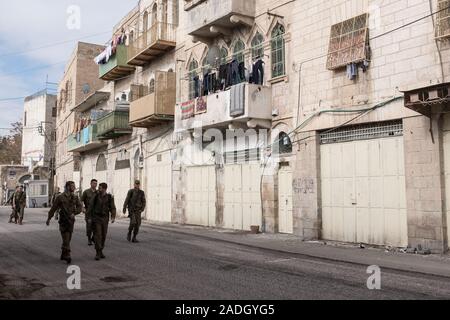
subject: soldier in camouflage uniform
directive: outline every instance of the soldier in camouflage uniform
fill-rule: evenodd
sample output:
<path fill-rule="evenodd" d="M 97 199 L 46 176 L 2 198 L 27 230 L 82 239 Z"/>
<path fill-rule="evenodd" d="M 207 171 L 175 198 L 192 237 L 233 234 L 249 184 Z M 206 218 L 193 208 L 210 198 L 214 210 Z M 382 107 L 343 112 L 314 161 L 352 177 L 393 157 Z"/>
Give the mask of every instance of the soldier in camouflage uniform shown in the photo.
<path fill-rule="evenodd" d="M 106 183 L 100 183 L 99 190 L 91 200 L 87 213 L 92 220 L 93 224 L 95 241 L 96 255 L 95 260 L 105 259 L 103 252 L 107 235 L 109 222 L 111 216 L 111 223 L 115 223 L 116 212 L 116 208 L 113 196 L 107 193 L 107 189 L 108 187 Z"/>
<path fill-rule="evenodd" d="M 19 225 L 23 224 L 24 213 L 26 205 L 26 194 L 25 194 L 23 186 L 19 186 L 19 191 L 15 192 L 13 200 L 13 210 L 15 210 L 16 214 L 15 219 L 16 217 L 16 224 L 17 222 L 17 216 L 19 219 Z"/>
<path fill-rule="evenodd" d="M 74 193 L 76 189 L 75 187 L 75 183 L 70 181 L 66 183 L 65 192 L 56 198 L 48 214 L 48 218 L 46 223 L 48 227 L 56 211 L 60 211 L 59 223 L 62 240 L 62 249 L 61 260 L 65 260 L 69 265 L 71 262 L 71 251 L 70 244 L 72 236 L 74 230 L 75 216 L 82 212 L 82 204 L 78 196 Z"/>
<path fill-rule="evenodd" d="M 97 193 L 97 185 L 98 181 L 96 179 L 92 179 L 94 180 L 91 180 L 91 188 L 88 189 L 83 192 L 81 199 L 84 205 L 84 209 L 83 210 L 85 214 L 86 228 L 86 234 L 88 238 L 88 245 L 91 246 L 93 245 L 94 237 L 94 231 L 92 218 L 88 216 L 87 212 L 89 208 L 91 201 L 95 196 Z"/>
<path fill-rule="evenodd" d="M 134 189 L 132 189 L 128 192 L 123 208 L 123 213 L 126 214 L 126 210 L 128 209 L 130 221 L 129 231 L 127 236 L 127 240 L 134 243 L 138 243 L 137 237 L 141 224 L 142 218 L 141 216 L 144 211 L 146 206 L 146 202 L 145 195 L 144 191 L 140 190 L 140 181 L 136 179 Z M 131 237 L 133 233 L 133 239 Z"/>
<path fill-rule="evenodd" d="M 18 222 L 18 216 L 15 205 L 15 194 L 19 192 L 20 188 L 21 187 L 17 186 L 15 191 L 10 197 L 7 202 L 11 204 L 12 212 L 10 216 L 10 218 L 9 223 L 13 223 L 13 218 L 16 225 Z"/>
<path fill-rule="evenodd" d="M 51 199 L 51 205 L 53 205 L 56 199 L 59 195 L 61 195 L 60 189 L 61 188 L 57 187 L 56 186 L 55 191 Z M 58 220 L 59 218 L 59 209 L 55 214 L 55 220 Z"/>

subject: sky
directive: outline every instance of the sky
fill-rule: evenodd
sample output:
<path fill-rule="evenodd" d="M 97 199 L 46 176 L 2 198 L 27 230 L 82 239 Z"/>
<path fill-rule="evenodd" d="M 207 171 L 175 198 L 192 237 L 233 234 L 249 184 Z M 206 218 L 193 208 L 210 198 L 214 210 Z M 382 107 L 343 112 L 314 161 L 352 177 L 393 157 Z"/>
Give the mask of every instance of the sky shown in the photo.
<path fill-rule="evenodd" d="M 11 123 L 22 120 L 23 98 L 46 88 L 46 81 L 56 83 L 60 81 L 63 75 L 65 65 L 75 47 L 78 40 L 85 42 L 103 44 L 111 38 L 113 27 L 133 8 L 138 4 L 138 0 L 19 0 L 7 1 L 0 1 L 0 135 L 8 133 L 2 128 L 9 128 Z M 50 92 L 56 93 L 56 85 L 49 85 Z M 10 98 L 21 98 L 14 100 Z"/>

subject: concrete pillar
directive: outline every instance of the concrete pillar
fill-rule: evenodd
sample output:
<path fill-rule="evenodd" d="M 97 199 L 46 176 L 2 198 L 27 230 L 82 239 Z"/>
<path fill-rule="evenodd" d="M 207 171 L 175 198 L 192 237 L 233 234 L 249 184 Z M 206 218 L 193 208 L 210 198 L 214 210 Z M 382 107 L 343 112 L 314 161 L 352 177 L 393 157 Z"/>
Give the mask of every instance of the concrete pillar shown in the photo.
<path fill-rule="evenodd" d="M 322 221 L 320 185 L 320 144 L 319 135 L 315 132 L 306 132 L 297 135 L 295 140 L 303 140 L 297 147 L 293 176 L 293 209 L 294 233 L 306 240 L 316 240 L 321 238 Z"/>
<path fill-rule="evenodd" d="M 445 215 L 445 187 L 443 157 L 443 143 L 440 116 L 434 116 L 431 120 L 423 116 L 404 119 L 405 163 L 406 186 L 408 229 L 409 246 L 421 250 L 430 250 L 434 253 L 444 252 L 447 248 L 447 229 Z M 432 126 L 432 133 L 429 131 Z"/>

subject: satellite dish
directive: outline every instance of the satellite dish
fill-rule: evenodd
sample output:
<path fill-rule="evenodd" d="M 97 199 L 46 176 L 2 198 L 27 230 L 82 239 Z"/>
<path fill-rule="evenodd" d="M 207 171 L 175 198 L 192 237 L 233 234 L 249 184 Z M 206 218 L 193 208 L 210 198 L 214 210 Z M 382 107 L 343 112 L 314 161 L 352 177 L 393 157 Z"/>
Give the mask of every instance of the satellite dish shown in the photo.
<path fill-rule="evenodd" d="M 205 59 L 206 65 L 208 65 L 212 67 L 216 67 L 220 61 L 220 51 L 219 47 L 214 45 L 215 46 L 211 46 L 209 50 Z"/>
<path fill-rule="evenodd" d="M 91 92 L 89 91 L 91 90 L 89 84 L 84 84 L 82 88 L 82 92 L 86 95 Z"/>

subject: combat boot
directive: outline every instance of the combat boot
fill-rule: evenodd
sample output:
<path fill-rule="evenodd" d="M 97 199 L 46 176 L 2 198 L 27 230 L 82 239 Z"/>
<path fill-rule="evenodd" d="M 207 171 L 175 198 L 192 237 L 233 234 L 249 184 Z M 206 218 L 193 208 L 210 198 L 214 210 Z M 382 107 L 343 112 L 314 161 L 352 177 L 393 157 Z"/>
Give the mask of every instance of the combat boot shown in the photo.
<path fill-rule="evenodd" d="M 128 232 L 127 239 L 130 243 L 131 241 L 132 232 L 130 232 L 132 231 Z"/>
<path fill-rule="evenodd" d="M 139 242 L 136 237 L 138 236 L 134 235 L 132 241 L 132 243 L 139 243 Z"/>
<path fill-rule="evenodd" d="M 101 254 L 99 250 L 98 249 L 96 255 L 95 260 L 98 261 L 101 259 Z"/>
<path fill-rule="evenodd" d="M 100 255 L 101 259 L 106 259 L 106 256 L 102 253 L 104 252 L 100 251 Z"/>

